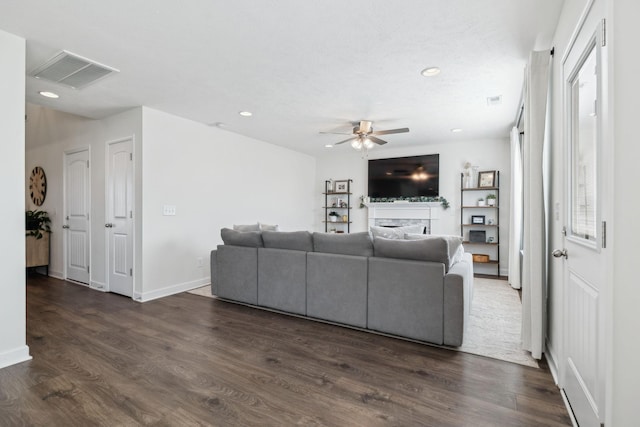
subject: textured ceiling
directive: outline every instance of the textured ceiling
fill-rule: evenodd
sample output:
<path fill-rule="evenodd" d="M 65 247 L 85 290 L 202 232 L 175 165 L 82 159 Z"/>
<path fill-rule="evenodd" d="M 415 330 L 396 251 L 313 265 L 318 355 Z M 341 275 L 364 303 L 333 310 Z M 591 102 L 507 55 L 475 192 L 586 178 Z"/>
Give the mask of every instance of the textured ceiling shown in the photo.
<path fill-rule="evenodd" d="M 345 139 L 339 135 L 319 135 L 319 131 L 350 131 L 352 121 L 373 120 L 375 129 L 410 127 L 409 134 L 388 135 L 386 139 L 395 147 L 456 140 L 507 138 L 520 99 L 524 67 L 530 50 L 549 48 L 563 0 L 324 0 L 197 0 L 97 1 L 3 0 L 0 6 L 0 29 L 27 39 L 27 72 L 64 49 L 120 70 L 120 73 L 79 91 L 27 77 L 26 101 L 91 118 L 102 118 L 135 106 L 143 105 L 206 124 L 225 123 L 225 129 L 311 154 L 326 150 L 323 145 Z M 420 75 L 420 71 L 429 66 L 440 66 L 442 73 L 429 79 Z M 60 93 L 59 100 L 48 100 L 37 94 L 43 89 Z M 486 97 L 502 95 L 502 105 L 489 107 Z M 251 119 L 237 115 L 243 109 L 253 112 Z M 464 132 L 453 134 L 451 128 L 462 128 Z M 350 150 L 346 144 L 332 150 Z"/>

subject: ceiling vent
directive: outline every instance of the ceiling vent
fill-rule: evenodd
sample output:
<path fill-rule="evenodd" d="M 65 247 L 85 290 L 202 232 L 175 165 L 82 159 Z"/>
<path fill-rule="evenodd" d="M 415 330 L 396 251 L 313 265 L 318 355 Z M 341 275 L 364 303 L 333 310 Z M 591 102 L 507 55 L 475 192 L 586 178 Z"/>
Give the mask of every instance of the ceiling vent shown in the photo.
<path fill-rule="evenodd" d="M 75 89 L 82 89 L 115 72 L 119 72 L 119 70 L 106 66 L 71 53 L 66 51 L 62 51 L 42 65 L 32 71 L 30 75 L 36 78 L 53 82 Z"/>

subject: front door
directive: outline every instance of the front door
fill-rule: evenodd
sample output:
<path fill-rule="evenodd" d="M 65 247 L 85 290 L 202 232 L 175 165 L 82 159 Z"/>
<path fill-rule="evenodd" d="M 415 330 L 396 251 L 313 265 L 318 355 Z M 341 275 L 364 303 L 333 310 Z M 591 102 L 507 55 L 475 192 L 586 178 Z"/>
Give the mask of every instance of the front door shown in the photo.
<path fill-rule="evenodd" d="M 108 282 L 109 291 L 131 297 L 133 293 L 133 173 L 132 151 L 133 143 L 131 138 L 108 143 L 107 166 L 107 207 L 105 227 L 107 231 L 108 277 Z"/>
<path fill-rule="evenodd" d="M 89 252 L 90 248 L 90 224 L 89 220 L 90 204 L 90 178 L 89 150 L 84 150 L 65 153 L 64 196 L 64 209 L 65 219 L 63 223 L 63 229 L 65 229 L 65 256 L 66 278 L 78 282 L 89 284 L 90 280 L 89 262 L 90 258 Z"/>
<path fill-rule="evenodd" d="M 605 312 L 602 298 L 605 293 L 607 262 L 604 235 L 606 227 L 602 207 L 608 195 L 602 193 L 604 176 L 603 161 L 603 126 L 606 115 L 606 83 L 603 78 L 603 23 L 592 17 L 586 20 L 563 65 L 565 116 L 565 139 L 567 147 L 565 196 L 568 216 L 565 228 L 564 251 L 556 250 L 554 256 L 564 258 L 564 355 L 561 368 L 564 377 L 562 386 L 580 427 L 599 426 L 604 420 L 604 373 L 603 319 Z"/>

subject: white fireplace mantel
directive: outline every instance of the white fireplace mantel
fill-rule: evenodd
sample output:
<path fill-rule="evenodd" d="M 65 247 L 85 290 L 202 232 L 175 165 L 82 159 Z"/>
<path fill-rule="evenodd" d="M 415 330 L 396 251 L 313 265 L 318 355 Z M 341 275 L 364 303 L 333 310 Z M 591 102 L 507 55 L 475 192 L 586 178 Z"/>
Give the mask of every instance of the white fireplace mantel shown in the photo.
<path fill-rule="evenodd" d="M 430 234 L 438 234 L 438 222 L 433 220 L 439 219 L 440 210 L 442 209 L 440 202 L 392 202 L 388 203 L 367 203 L 368 213 L 368 226 L 398 226 L 414 224 L 423 224 L 428 227 Z"/>

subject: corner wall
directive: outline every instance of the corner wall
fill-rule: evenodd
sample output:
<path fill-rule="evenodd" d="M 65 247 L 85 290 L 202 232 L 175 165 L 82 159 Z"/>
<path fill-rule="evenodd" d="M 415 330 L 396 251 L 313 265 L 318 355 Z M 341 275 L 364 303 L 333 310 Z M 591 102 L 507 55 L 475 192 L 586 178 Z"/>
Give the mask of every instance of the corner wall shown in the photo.
<path fill-rule="evenodd" d="M 374 147 L 369 154 L 369 159 L 389 158 L 431 154 L 439 154 L 440 172 L 439 191 L 450 203 L 450 209 L 440 211 L 440 217 L 436 226 L 438 234 L 460 235 L 460 176 L 467 161 L 479 166 L 479 171 L 488 170 L 500 170 L 500 243 L 501 275 L 507 275 L 508 267 L 510 184 L 510 143 L 507 135 L 505 139 L 450 142 L 397 148 L 389 147 Z M 367 194 L 368 168 L 368 159 L 362 159 L 361 154 L 347 145 L 331 148 L 317 158 L 317 171 L 314 187 L 314 227 L 316 231 L 324 231 L 324 212 L 322 208 L 324 201 L 322 194 L 325 180 L 353 179 L 352 188 L 352 232 L 367 231 L 367 208 L 359 209 L 359 197 Z M 475 264 L 474 269 L 479 273 L 495 274 L 495 267 Z"/>
<path fill-rule="evenodd" d="M 24 222 L 24 198 L 25 188 L 22 184 L 25 168 L 25 142 L 24 123 L 25 101 L 25 40 L 0 30 L 0 99 L 0 197 L 2 201 L 0 212 L 0 223 L 4 229 L 0 241 L 0 269 L 2 276 L 0 287 L 0 368 L 31 359 L 26 341 L 25 241 Z"/>

